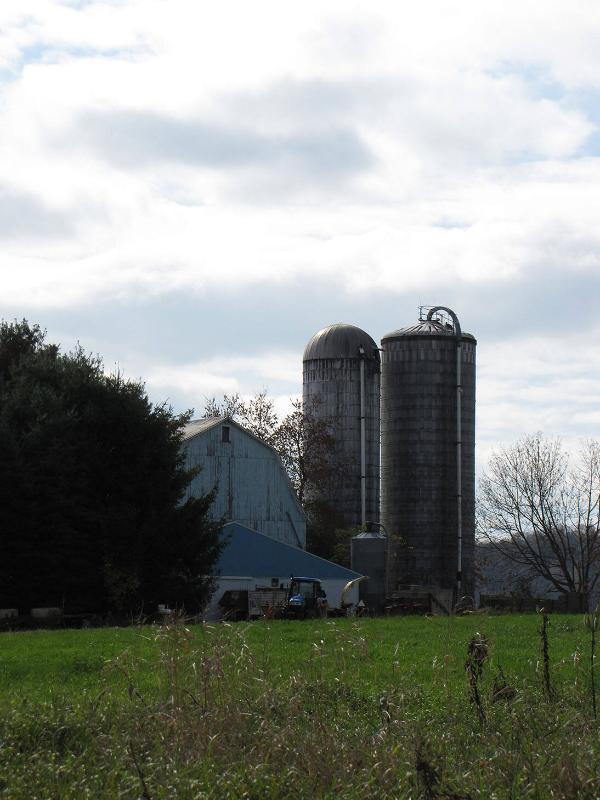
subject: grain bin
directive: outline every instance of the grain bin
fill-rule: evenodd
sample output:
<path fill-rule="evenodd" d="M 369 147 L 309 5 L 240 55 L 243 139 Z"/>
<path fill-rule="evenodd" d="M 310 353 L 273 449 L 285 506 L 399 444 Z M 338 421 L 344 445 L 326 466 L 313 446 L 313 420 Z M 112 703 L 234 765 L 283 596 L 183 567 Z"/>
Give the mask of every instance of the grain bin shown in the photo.
<path fill-rule="evenodd" d="M 355 325 L 335 324 L 321 330 L 312 337 L 306 346 L 303 358 L 303 403 L 305 409 L 319 418 L 327 421 L 334 440 L 334 448 L 331 457 L 334 467 L 332 479 L 318 489 L 318 499 L 328 504 L 336 513 L 342 526 L 349 528 L 363 528 L 366 520 L 377 521 L 379 517 L 380 439 L 379 423 L 380 359 L 377 345 L 369 335 Z"/>
<path fill-rule="evenodd" d="M 422 312 L 417 324 L 391 332 L 382 338 L 382 386 L 381 409 L 382 461 L 382 495 L 381 520 L 391 541 L 388 563 L 388 594 L 409 585 L 469 594 L 473 593 L 475 445 L 475 362 L 476 340 L 472 335 L 462 332 L 456 315 L 448 309 L 437 307 Z"/>
<path fill-rule="evenodd" d="M 373 531 L 369 532 L 363 532 L 353 537 L 351 541 L 351 569 L 367 577 L 366 581 L 360 584 L 359 591 L 360 597 L 369 609 L 379 611 L 383 608 L 386 596 L 385 567 L 386 567 L 387 537 L 379 532 Z"/>

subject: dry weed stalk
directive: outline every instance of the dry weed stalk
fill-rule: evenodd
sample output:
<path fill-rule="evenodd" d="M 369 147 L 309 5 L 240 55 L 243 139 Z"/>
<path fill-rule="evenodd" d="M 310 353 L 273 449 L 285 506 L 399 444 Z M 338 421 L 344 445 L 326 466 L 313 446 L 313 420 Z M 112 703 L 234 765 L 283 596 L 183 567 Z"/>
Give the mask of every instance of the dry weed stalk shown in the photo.
<path fill-rule="evenodd" d="M 555 698 L 554 690 L 551 683 L 550 668 L 548 631 L 549 621 L 549 617 L 545 610 L 541 608 L 542 618 L 542 625 L 540 629 L 541 645 L 543 661 L 543 671 L 544 691 L 547 699 L 550 701 Z"/>
<path fill-rule="evenodd" d="M 492 702 L 495 703 L 505 699 L 508 702 L 512 701 L 516 696 L 517 692 L 507 681 L 502 667 L 499 664 L 498 669 L 498 673 L 494 680 L 492 691 Z"/>
<path fill-rule="evenodd" d="M 442 786 L 442 771 L 441 767 L 434 764 L 433 756 L 429 744 L 422 736 L 418 736 L 415 745 L 415 767 L 417 776 L 422 786 L 425 800 L 471 800 L 470 795 L 459 794 L 447 789 Z"/>
<path fill-rule="evenodd" d="M 129 745 L 129 749 L 134 766 L 142 788 L 142 797 L 146 800 L 152 800 L 144 774 L 142 770 L 132 741 L 130 740 L 128 744 Z"/>
<path fill-rule="evenodd" d="M 598 622 L 599 607 L 597 606 L 592 615 L 586 615 L 585 622 L 590 631 L 590 689 L 594 719 L 597 719 L 597 704 L 596 697 L 595 674 L 595 662 L 596 640 L 596 634 Z"/>
<path fill-rule="evenodd" d="M 467 657 L 465 664 L 472 703 L 475 705 L 481 725 L 485 724 L 486 720 L 485 714 L 479 690 L 479 682 L 483 673 L 483 666 L 489 651 L 488 641 L 485 635 L 476 632 L 469 642 Z"/>
<path fill-rule="evenodd" d="M 185 674 L 191 645 L 192 633 L 185 623 L 184 618 L 174 616 L 171 621 L 166 625 L 160 628 L 156 636 L 156 640 L 159 647 L 161 665 L 163 669 L 160 674 L 164 681 L 167 697 L 167 702 L 174 707 L 181 707 L 186 690 L 185 685 Z"/>
<path fill-rule="evenodd" d="M 432 800 L 439 796 L 437 790 L 439 782 L 439 770 L 433 765 L 429 745 L 423 738 L 419 736 L 416 741 L 415 748 L 415 765 L 416 773 L 423 787 L 425 800 Z"/>

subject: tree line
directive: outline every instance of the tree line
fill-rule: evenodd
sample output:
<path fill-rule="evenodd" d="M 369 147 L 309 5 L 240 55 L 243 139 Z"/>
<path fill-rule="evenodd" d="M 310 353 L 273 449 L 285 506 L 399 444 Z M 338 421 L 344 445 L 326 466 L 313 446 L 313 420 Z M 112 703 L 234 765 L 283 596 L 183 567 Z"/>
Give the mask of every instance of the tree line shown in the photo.
<path fill-rule="evenodd" d="M 195 472 L 186 469 L 181 448 L 183 427 L 192 414 L 174 414 L 169 405 L 152 405 L 142 382 L 128 380 L 119 374 L 106 375 L 100 358 L 85 353 L 80 347 L 63 355 L 57 345 L 47 343 L 40 327 L 24 321 L 0 323 L 0 607 L 16 607 L 24 613 L 35 606 L 56 606 L 76 612 L 137 613 L 163 602 L 192 610 L 201 608 L 211 589 L 210 575 L 220 552 L 219 523 L 210 520 L 211 494 L 182 501 Z"/>

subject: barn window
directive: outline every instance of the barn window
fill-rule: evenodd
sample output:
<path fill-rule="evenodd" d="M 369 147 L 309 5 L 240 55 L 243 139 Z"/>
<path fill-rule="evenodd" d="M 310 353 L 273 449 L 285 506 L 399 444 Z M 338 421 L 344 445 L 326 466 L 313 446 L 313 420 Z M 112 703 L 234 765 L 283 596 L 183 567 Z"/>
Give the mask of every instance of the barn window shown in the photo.
<path fill-rule="evenodd" d="M 222 443 L 230 443 L 230 426 L 226 425 L 222 425 Z"/>

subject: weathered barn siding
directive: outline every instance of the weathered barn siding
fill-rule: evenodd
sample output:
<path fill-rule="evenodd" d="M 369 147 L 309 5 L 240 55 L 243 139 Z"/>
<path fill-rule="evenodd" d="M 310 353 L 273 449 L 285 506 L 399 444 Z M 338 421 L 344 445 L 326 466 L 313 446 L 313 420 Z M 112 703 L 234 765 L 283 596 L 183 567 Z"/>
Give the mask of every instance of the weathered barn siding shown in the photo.
<path fill-rule="evenodd" d="M 209 492 L 216 484 L 219 488 L 212 509 L 212 518 L 238 522 L 277 540 L 298 547 L 306 547 L 306 524 L 303 512 L 279 458 L 275 451 L 231 420 L 219 418 L 212 420 L 200 420 L 189 424 L 186 429 L 184 443 L 188 468 L 200 466 L 201 471 L 188 488 L 188 495 L 196 496 Z"/>

